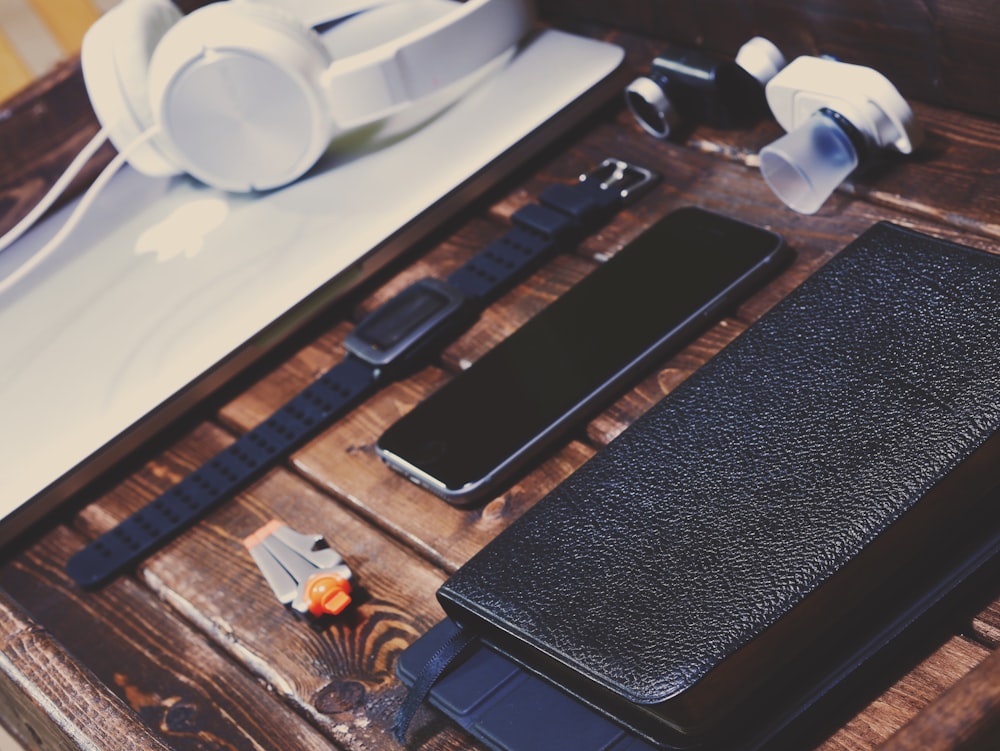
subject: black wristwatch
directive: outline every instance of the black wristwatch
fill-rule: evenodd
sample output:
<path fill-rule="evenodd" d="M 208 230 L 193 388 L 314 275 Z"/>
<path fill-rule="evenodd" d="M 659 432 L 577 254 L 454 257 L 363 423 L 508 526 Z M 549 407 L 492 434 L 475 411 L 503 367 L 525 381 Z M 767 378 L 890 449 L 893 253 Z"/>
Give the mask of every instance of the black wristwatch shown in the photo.
<path fill-rule="evenodd" d="M 471 325 L 481 309 L 492 299 L 554 253 L 572 246 L 626 203 L 652 185 L 658 178 L 652 171 L 614 159 L 607 159 L 572 185 L 557 184 L 544 190 L 537 203 L 524 206 L 511 216 L 513 228 L 450 275 L 446 281 L 429 278 L 420 279 L 364 318 L 344 341 L 349 355 L 269 417 L 162 495 L 89 544 L 70 559 L 66 570 L 80 586 L 97 587 L 148 555 L 227 498 L 233 496 L 380 387 L 426 359 Z"/>

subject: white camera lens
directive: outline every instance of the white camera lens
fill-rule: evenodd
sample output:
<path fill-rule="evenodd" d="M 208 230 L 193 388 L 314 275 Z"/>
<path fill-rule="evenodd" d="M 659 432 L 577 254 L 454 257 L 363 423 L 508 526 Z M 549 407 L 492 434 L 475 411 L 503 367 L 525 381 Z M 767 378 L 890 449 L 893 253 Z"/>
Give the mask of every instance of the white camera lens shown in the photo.
<path fill-rule="evenodd" d="M 788 134 L 760 151 L 760 167 L 765 180 L 778 197 L 791 208 L 805 214 L 815 213 L 840 182 L 850 175 L 867 157 L 888 148 L 907 155 L 919 144 L 922 132 L 909 106 L 890 81 L 874 69 L 824 58 L 801 56 L 782 69 L 766 86 L 766 97 L 772 113 Z"/>
<path fill-rule="evenodd" d="M 816 112 L 798 127 L 762 149 L 760 153 L 760 169 L 765 180 L 775 194 L 790 208 L 804 214 L 814 214 L 841 182 L 855 170 L 859 163 L 859 156 L 854 142 L 834 114 L 824 109 Z"/>
<path fill-rule="evenodd" d="M 787 65 L 787 61 L 777 46 L 769 40 L 763 37 L 758 36 L 752 38 L 742 45 L 738 51 L 735 60 L 736 64 L 742 68 L 764 86 L 780 72 Z"/>

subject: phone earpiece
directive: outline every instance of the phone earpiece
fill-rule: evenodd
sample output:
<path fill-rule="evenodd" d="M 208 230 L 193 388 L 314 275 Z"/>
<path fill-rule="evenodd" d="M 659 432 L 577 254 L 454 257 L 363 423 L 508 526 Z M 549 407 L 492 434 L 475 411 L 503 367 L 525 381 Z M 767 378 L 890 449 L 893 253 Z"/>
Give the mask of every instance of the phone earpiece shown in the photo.
<path fill-rule="evenodd" d="M 277 188 L 300 177 L 314 165 L 336 135 L 376 123 L 468 77 L 514 47 L 529 30 L 534 19 L 529 0 L 469 0 L 463 4 L 445 0 L 357 0 L 347 3 L 330 0 L 296 0 L 286 7 L 259 0 L 230 0 L 209 4 L 184 17 L 169 0 L 124 0 L 93 25 L 85 37 L 81 57 L 86 85 L 97 117 L 119 152 L 153 129 L 153 136 L 128 159 L 131 165 L 145 174 L 160 176 L 186 172 L 214 187 L 239 192 Z M 346 57 L 334 57 L 312 26 L 365 10 L 364 14 L 347 20 L 371 46 L 351 43 Z"/>

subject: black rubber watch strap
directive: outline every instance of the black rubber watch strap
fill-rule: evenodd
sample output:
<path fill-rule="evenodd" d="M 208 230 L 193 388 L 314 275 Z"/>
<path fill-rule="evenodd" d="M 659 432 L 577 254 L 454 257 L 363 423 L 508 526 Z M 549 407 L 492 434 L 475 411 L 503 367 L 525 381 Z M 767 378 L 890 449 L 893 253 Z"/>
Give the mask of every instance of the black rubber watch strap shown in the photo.
<path fill-rule="evenodd" d="M 242 436 L 175 486 L 98 538 L 70 559 L 66 571 L 82 586 L 98 586 L 152 552 L 204 514 L 254 481 L 278 460 L 301 445 L 342 414 L 359 399 L 374 389 L 376 382 L 375 372 L 364 362 L 350 357 L 328 371 L 262 423 Z"/>
<path fill-rule="evenodd" d="M 448 277 L 448 284 L 460 290 L 470 298 L 482 304 L 507 286 L 512 279 L 526 273 L 555 250 L 556 245 L 550 238 L 527 229 L 516 226 L 499 240 L 495 241 Z"/>
<path fill-rule="evenodd" d="M 455 336 L 470 312 L 466 300 L 478 309 L 549 256 L 573 244 L 622 205 L 657 180 L 651 171 L 609 158 L 573 185 L 553 185 L 541 193 L 538 204 L 527 204 L 512 215 L 512 229 L 453 273 L 445 283 L 457 291 L 462 303 L 434 322 L 434 329 L 413 340 L 412 345 L 386 362 L 364 355 L 364 347 L 347 346 L 352 354 L 317 380 L 266 420 L 177 484 L 72 557 L 66 569 L 81 586 L 97 587 L 142 559 L 221 502 L 238 493 L 292 451 L 323 430 L 387 379 L 403 371 L 399 366 L 448 336 Z M 364 329 L 364 321 L 355 328 L 355 334 Z M 434 286 L 445 285 L 434 279 Z M 381 308 L 371 314 L 377 318 Z"/>
<path fill-rule="evenodd" d="M 512 229 L 451 274 L 447 282 L 480 304 L 484 304 L 558 251 L 577 242 L 595 227 L 607 219 L 636 190 L 651 184 L 655 177 L 649 171 L 610 158 L 594 171 L 581 176 L 578 182 L 572 185 L 557 184 L 549 187 L 540 194 L 538 203 L 525 205 L 511 216 Z"/>

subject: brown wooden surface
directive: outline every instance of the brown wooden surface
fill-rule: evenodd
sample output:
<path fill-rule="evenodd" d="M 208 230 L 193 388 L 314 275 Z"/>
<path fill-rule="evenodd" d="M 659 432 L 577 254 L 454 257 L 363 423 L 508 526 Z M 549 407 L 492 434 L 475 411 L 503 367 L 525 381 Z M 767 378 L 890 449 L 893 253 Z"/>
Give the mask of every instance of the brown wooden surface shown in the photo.
<path fill-rule="evenodd" d="M 0 649 L 0 705 L 3 709 L 4 722 L 27 746 L 48 749 L 71 749 L 88 743 L 106 747 L 128 747 L 136 750 L 163 751 L 168 747 L 161 743 L 142 725 L 136 722 L 130 709 L 92 674 L 68 654 L 63 646 L 4 593 L 0 593 L 0 634 L 4 635 Z M 95 724 L 94 717 L 100 717 L 100 725 Z"/>
<path fill-rule="evenodd" d="M 437 245 L 358 294 L 356 309 L 331 316 L 328 328 L 269 370 L 258 370 L 239 394 L 223 405 L 209 404 L 147 456 L 122 469 L 97 497 L 84 496 L 66 522 L 41 529 L 0 567 L 0 717 L 32 748 L 67 748 L 77 744 L 107 749 L 143 747 L 265 749 L 397 749 L 387 730 L 403 693 L 392 672 L 398 653 L 441 617 L 433 591 L 455 568 L 874 221 L 890 220 L 982 248 L 996 251 L 1000 230 L 995 204 L 1000 179 L 1000 123 L 920 101 L 916 108 L 929 133 L 926 151 L 845 186 L 813 217 L 802 217 L 784 208 L 767 190 L 755 168 L 755 153 L 779 133 L 770 121 L 742 133 L 696 128 L 679 144 L 648 138 L 617 103 L 497 189 L 488 208 L 471 208 Z M 457 511 L 390 472 L 376 458 L 372 446 L 382 430 L 468 363 L 472 362 L 665 212 L 690 203 L 776 229 L 798 253 L 791 268 L 688 347 L 665 361 L 514 485 L 478 510 Z M 433 364 L 382 391 L 140 567 L 138 572 L 94 593 L 77 590 L 62 571 L 65 562 L 80 546 L 144 504 L 271 412 L 343 355 L 342 341 L 356 319 L 419 275 L 443 276 L 504 230 L 508 216 L 552 181 L 567 181 L 609 153 L 650 166 L 665 176 L 654 192 L 616 217 L 571 254 L 554 260 L 497 302 Z M 996 740 L 1000 585 L 979 583 L 970 601 L 893 658 L 870 684 L 822 709 L 813 738 L 800 747 L 829 750 L 994 748 Z M 93 125 L 70 65 L 12 107 L 13 117 L 1 121 L 0 225 L 9 225 L 56 174 Z M 272 516 L 299 530 L 320 532 L 345 556 L 361 585 L 357 603 L 339 620 L 314 625 L 293 616 L 275 601 L 240 541 Z M 451 749 L 479 747 L 427 709 L 416 720 L 412 748 Z M 654 40 L 603 27 L 592 30 L 627 47 L 629 66 L 641 72 L 667 36 Z M 624 21 L 642 17 L 638 0 L 614 5 Z M 54 124 L 51 112 L 66 108 Z"/>

